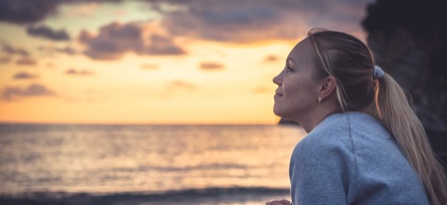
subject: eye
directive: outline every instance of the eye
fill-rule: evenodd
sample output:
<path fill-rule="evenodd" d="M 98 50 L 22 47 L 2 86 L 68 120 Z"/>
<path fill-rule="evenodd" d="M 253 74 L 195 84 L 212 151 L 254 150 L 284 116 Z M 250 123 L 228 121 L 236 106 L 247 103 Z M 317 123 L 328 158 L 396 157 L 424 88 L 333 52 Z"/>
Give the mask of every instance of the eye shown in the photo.
<path fill-rule="evenodd" d="M 291 67 L 287 66 L 286 69 L 287 74 L 288 72 L 292 72 L 293 70 Z"/>

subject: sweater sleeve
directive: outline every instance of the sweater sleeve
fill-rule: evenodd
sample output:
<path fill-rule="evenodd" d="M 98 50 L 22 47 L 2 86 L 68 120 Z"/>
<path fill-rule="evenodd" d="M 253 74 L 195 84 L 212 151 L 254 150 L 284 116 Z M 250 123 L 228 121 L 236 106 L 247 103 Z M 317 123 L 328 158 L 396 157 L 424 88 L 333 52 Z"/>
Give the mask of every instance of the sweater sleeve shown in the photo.
<path fill-rule="evenodd" d="M 347 204 L 354 196 L 355 192 L 353 188 L 355 187 L 355 158 L 352 151 L 353 147 L 349 137 L 343 138 L 338 134 L 334 136 L 309 135 L 305 138 L 296 146 L 291 158 L 290 168 L 291 192 L 292 201 L 294 205 L 323 204 Z"/>

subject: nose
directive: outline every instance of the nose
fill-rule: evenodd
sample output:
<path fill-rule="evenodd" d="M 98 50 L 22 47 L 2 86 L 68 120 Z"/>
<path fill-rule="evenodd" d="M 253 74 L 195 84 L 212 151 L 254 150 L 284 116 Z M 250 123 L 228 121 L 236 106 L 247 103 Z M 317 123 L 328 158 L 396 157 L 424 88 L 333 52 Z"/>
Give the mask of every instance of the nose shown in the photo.
<path fill-rule="evenodd" d="M 282 74 L 281 76 L 282 73 L 282 72 L 275 77 L 273 78 L 273 82 L 278 85 L 281 85 L 282 83 Z"/>

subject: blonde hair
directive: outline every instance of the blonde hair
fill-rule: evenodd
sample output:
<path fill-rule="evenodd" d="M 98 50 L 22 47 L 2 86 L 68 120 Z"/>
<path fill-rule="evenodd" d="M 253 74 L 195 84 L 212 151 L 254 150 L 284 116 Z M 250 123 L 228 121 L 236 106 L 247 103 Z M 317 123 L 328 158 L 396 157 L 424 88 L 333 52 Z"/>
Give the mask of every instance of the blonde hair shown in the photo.
<path fill-rule="evenodd" d="M 404 91 L 394 79 L 389 75 L 385 73 L 380 79 L 374 79 L 373 75 L 375 62 L 372 53 L 366 45 L 358 39 L 350 35 L 340 32 L 317 29 L 311 29 L 308 34 L 309 38 L 314 45 L 316 54 L 313 60 L 316 65 L 321 68 L 316 74 L 320 77 L 331 75 L 337 79 L 336 93 L 339 105 L 343 111 L 361 111 L 370 109 L 373 116 L 381 120 L 384 125 L 394 138 L 405 156 L 417 173 L 425 189 L 427 196 L 432 204 L 437 205 L 447 202 L 447 180 L 443 167 L 435 157 L 422 124 L 412 109 Z"/>

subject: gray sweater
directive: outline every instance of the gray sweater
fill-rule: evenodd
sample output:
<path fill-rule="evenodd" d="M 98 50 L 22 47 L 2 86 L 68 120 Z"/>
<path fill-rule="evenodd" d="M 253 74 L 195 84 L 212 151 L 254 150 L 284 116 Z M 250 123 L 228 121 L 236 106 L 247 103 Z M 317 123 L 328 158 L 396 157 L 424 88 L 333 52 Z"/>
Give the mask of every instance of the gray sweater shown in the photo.
<path fill-rule="evenodd" d="M 331 114 L 317 126 L 302 140 L 298 143 L 292 154 L 289 171 L 291 184 L 291 196 L 294 205 L 325 204 L 383 204 L 392 205 L 396 204 L 415 205 L 424 205 L 429 203 L 422 184 L 413 168 L 401 152 L 397 144 L 380 122 L 369 115 L 355 112 Z"/>

